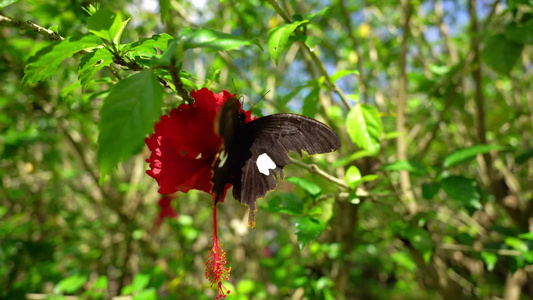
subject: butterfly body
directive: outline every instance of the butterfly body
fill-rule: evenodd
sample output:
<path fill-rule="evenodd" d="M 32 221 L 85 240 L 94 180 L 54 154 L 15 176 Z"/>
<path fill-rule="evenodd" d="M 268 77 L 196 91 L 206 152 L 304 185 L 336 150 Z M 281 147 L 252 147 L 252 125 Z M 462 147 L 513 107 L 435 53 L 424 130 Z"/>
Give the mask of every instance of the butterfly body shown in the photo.
<path fill-rule="evenodd" d="M 224 141 L 221 149 L 213 166 L 212 189 L 216 202 L 223 200 L 226 188 L 229 184 L 233 185 L 233 195 L 235 199 L 249 206 L 249 225 L 253 227 L 255 222 L 256 200 L 275 188 L 279 179 L 284 179 L 283 167 L 293 162 L 288 155 L 290 151 L 295 151 L 301 156 L 304 149 L 309 155 L 334 151 L 342 146 L 337 135 L 327 126 L 313 119 L 294 114 L 276 114 L 263 117 L 246 123 L 244 113 L 239 113 L 239 102 L 234 97 L 225 103 L 218 116 L 218 133 Z"/>

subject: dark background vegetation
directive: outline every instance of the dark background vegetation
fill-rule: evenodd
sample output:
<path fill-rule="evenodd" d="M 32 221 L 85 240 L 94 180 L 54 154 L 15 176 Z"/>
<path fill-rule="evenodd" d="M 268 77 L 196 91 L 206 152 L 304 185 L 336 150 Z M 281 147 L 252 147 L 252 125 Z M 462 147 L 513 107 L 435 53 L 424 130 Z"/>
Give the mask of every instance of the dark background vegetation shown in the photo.
<path fill-rule="evenodd" d="M 227 51 L 197 47 L 178 59 L 186 90 L 208 86 L 217 93 L 223 89 L 244 95 L 246 108 L 269 92 L 253 111 L 259 114 L 282 112 L 303 113 L 328 123 L 339 133 L 344 146 L 335 153 L 301 160 L 286 169 L 286 175 L 306 179 L 308 184 L 286 182 L 259 202 L 256 229 L 247 228 L 247 209 L 229 198 L 219 208 L 219 233 L 233 273 L 225 284 L 231 291 L 230 299 L 533 299 L 533 94 L 532 83 L 533 3 L 525 0 L 337 1 L 117 1 L 101 1 L 101 6 L 130 19 L 121 38 L 122 45 L 164 33 L 176 38 L 185 27 L 204 28 L 258 41 L 261 48 L 252 44 Z M 97 157 L 100 109 L 112 86 L 136 72 L 136 67 L 151 68 L 162 78 L 172 83 L 168 72 L 149 65 L 147 58 L 126 57 L 127 63 L 115 60 L 80 86 L 78 65 L 88 52 L 72 53 L 49 78 L 27 78 L 39 73 L 27 66 L 43 57 L 39 50 L 57 42 L 52 39 L 89 35 L 86 7 L 93 1 L 5 1 L 0 2 L 0 299 L 63 299 L 64 294 L 86 299 L 110 299 L 120 294 L 137 299 L 213 299 L 215 291 L 204 277 L 204 263 L 212 236 L 211 196 L 197 191 L 178 195 L 172 204 L 179 214 L 178 219 L 165 219 L 158 229 L 158 184 L 146 174 L 148 149 L 138 147 L 102 181 Z M 309 21 L 294 29 L 285 47 L 275 51 L 267 45 L 273 29 L 301 20 Z M 326 228 L 317 239 L 297 231 L 303 216 L 312 216 Z M 167 86 L 162 109 L 164 114 L 183 100 Z M 60 35 L 33 32 L 26 21 L 31 21 Z M 313 240 L 300 250 L 301 240 Z"/>

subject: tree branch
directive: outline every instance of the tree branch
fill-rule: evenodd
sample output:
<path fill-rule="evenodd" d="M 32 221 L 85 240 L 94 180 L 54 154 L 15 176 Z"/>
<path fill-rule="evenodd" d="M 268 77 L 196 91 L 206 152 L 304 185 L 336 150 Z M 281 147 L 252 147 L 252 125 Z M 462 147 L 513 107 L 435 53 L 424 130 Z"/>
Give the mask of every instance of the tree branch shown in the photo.
<path fill-rule="evenodd" d="M 410 23 L 412 12 L 412 5 L 411 1 L 407 0 L 401 5 L 404 11 L 403 15 L 401 51 L 399 59 L 399 67 L 400 71 L 399 78 L 399 88 L 397 108 L 396 129 L 399 133 L 397 140 L 397 145 L 396 150 L 398 160 L 407 160 L 407 144 L 406 140 L 407 136 L 406 119 L 407 95 L 407 62 L 408 42 L 410 34 Z M 414 215 L 417 210 L 414 194 L 412 191 L 409 172 L 405 170 L 401 170 L 399 173 L 399 178 L 401 190 L 403 195 L 402 199 L 406 204 L 409 214 Z"/>
<path fill-rule="evenodd" d="M 55 32 L 49 29 L 40 26 L 31 21 L 25 21 L 12 19 L 4 15 L 0 14 L 0 25 L 8 27 L 18 28 L 21 30 L 31 30 L 46 37 L 50 40 L 57 41 L 61 41 L 65 39 Z"/>

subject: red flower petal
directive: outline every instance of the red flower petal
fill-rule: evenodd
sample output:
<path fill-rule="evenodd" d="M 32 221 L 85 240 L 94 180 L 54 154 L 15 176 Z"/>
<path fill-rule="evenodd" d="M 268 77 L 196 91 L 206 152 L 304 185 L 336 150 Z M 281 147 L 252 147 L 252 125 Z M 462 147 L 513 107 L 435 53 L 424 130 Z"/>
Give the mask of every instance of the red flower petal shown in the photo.
<path fill-rule="evenodd" d="M 159 207 L 160 209 L 157 220 L 155 226 L 156 229 L 161 225 L 162 221 L 166 218 L 176 218 L 179 216 L 178 215 L 174 208 L 172 207 L 171 202 L 175 197 L 176 196 L 167 195 L 169 196 L 163 196 L 158 202 Z"/>
<path fill-rule="evenodd" d="M 149 148 L 152 152 L 147 161 L 150 165 L 150 170 L 147 170 L 147 174 L 156 179 L 159 185 L 159 194 L 171 194 L 177 191 L 185 192 L 194 189 L 210 192 L 212 186 L 211 179 L 211 167 L 222 143 L 221 138 L 215 133 L 214 124 L 218 112 L 226 101 L 235 96 L 226 91 L 216 94 L 205 87 L 197 91 L 192 91 L 191 95 L 195 100 L 194 105 L 183 104 L 171 111 L 169 115 L 162 116 L 160 121 L 155 126 L 155 133 L 145 140 Z M 247 122 L 251 120 L 251 112 L 240 110 L 245 113 Z"/>

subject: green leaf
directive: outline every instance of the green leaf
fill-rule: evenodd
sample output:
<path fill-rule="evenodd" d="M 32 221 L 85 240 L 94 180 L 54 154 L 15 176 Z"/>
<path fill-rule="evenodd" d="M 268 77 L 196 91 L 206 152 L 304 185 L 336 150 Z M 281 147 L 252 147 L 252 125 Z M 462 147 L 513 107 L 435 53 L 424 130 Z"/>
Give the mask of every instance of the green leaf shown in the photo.
<path fill-rule="evenodd" d="M 296 22 L 289 24 L 285 24 L 274 28 L 269 31 L 267 38 L 267 45 L 271 56 L 274 60 L 277 66 L 278 65 L 279 59 L 286 46 L 288 45 L 289 38 L 296 28 L 301 25 L 308 22 L 308 20 L 304 20 L 302 21 Z"/>
<path fill-rule="evenodd" d="M 237 292 L 240 294 L 249 294 L 253 292 L 256 288 L 255 281 L 247 279 L 244 279 L 239 282 L 237 286 Z"/>
<path fill-rule="evenodd" d="M 242 46 L 250 46 L 254 44 L 261 48 L 260 44 L 258 39 L 248 39 L 212 30 L 201 28 L 200 29 L 185 28 L 181 32 L 176 42 L 185 50 L 195 48 L 205 48 L 217 51 L 226 51 L 238 49 Z"/>
<path fill-rule="evenodd" d="M 160 14 L 160 19 L 162 23 L 165 23 L 165 19 L 166 20 L 170 10 L 170 0 L 159 0 Z"/>
<path fill-rule="evenodd" d="M 301 216 L 303 213 L 304 204 L 301 198 L 294 193 L 281 193 L 273 196 L 262 208 L 269 212 L 279 212 L 291 215 Z"/>
<path fill-rule="evenodd" d="M 107 49 L 103 48 L 99 48 L 95 51 L 85 55 L 80 61 L 78 72 L 79 73 L 78 78 L 82 84 L 82 88 L 85 89 L 96 73 L 104 67 L 110 65 L 113 61 L 113 56 Z"/>
<path fill-rule="evenodd" d="M 0 8 L 2 8 L 7 7 L 7 6 L 16 2 L 18 2 L 18 0 L 0 0 Z"/>
<path fill-rule="evenodd" d="M 131 284 L 124 287 L 121 292 L 122 295 L 126 295 L 141 291 L 145 289 L 148 285 L 150 281 L 150 274 L 138 273 Z"/>
<path fill-rule="evenodd" d="M 432 244 L 431 238 L 428 232 L 421 228 L 412 226 L 410 226 L 401 231 L 401 235 L 409 240 L 415 249 L 419 250 L 420 252 L 425 253 L 432 252 L 433 246 L 433 242 Z"/>
<path fill-rule="evenodd" d="M 431 182 L 433 183 L 426 183 L 422 184 L 422 195 L 424 199 L 431 200 L 437 194 L 440 189 L 440 184 L 436 182 Z"/>
<path fill-rule="evenodd" d="M 481 53 L 482 60 L 494 70 L 504 75 L 508 75 L 514 66 L 520 58 L 523 47 L 523 44 L 512 41 L 505 38 L 505 35 L 501 34 L 496 34 L 487 38 L 485 45 Z"/>
<path fill-rule="evenodd" d="M 315 88 L 320 86 L 319 83 L 320 83 L 319 80 L 312 80 L 308 81 L 304 84 L 296 87 L 288 94 L 284 96 L 282 96 L 281 102 L 285 105 L 297 95 L 303 89 L 307 87 L 311 87 Z"/>
<path fill-rule="evenodd" d="M 326 227 L 326 224 L 316 219 L 305 216 L 306 217 L 299 218 L 296 224 L 296 228 L 295 230 L 299 244 L 299 245 L 301 251 L 312 241 L 317 239 L 321 234 Z"/>
<path fill-rule="evenodd" d="M 375 154 L 367 150 L 358 150 L 360 151 L 355 152 L 348 156 L 339 159 L 331 164 L 331 166 L 335 168 L 341 166 L 345 166 L 358 159 L 365 157 L 370 157 L 374 155 Z"/>
<path fill-rule="evenodd" d="M 507 237 L 505 240 L 505 244 L 516 250 L 523 252 L 527 252 L 529 251 L 529 247 L 528 246 L 525 242 L 520 239 L 513 237 Z"/>
<path fill-rule="evenodd" d="M 533 19 L 523 24 L 512 23 L 506 27 L 505 32 L 505 37 L 508 39 L 521 44 L 533 44 Z"/>
<path fill-rule="evenodd" d="M 149 70 L 145 70 L 129 77 L 121 81 L 113 87 L 109 95 L 105 100 L 101 109 L 99 127 L 100 134 L 98 140 L 99 145 L 98 154 L 98 158 L 101 174 L 101 182 L 120 161 L 128 158 L 131 154 L 140 149 L 144 142 L 143 140 L 144 136 L 152 131 L 154 122 L 160 117 L 161 113 L 163 90 L 158 81 L 156 76 Z"/>
<path fill-rule="evenodd" d="M 345 178 L 348 184 L 352 189 L 356 188 L 359 184 L 362 176 L 361 175 L 360 171 L 357 167 L 352 165 L 347 170 L 345 176 Z"/>
<path fill-rule="evenodd" d="M 95 289 L 107 289 L 108 285 L 108 280 L 107 276 L 99 276 L 97 280 L 94 284 L 92 288 Z"/>
<path fill-rule="evenodd" d="M 87 25 L 90 32 L 99 37 L 106 40 L 114 45 L 119 45 L 121 36 L 129 19 L 122 21 L 121 16 L 118 14 L 106 8 L 100 8 L 99 10 L 87 19 Z"/>
<path fill-rule="evenodd" d="M 43 80 L 48 77 L 52 77 L 63 60 L 71 57 L 78 52 L 87 49 L 91 49 L 97 46 L 103 42 L 96 36 L 90 35 L 79 38 L 68 38 L 63 41 L 51 44 L 51 45 L 42 49 L 29 59 L 24 71 L 23 84 L 31 84 Z"/>
<path fill-rule="evenodd" d="M 317 185 L 314 183 L 299 177 L 290 177 L 286 179 L 286 181 L 292 183 L 301 188 L 309 195 L 313 197 L 318 197 L 321 193 L 321 188 Z"/>
<path fill-rule="evenodd" d="M 517 164 L 522 164 L 526 162 L 531 158 L 533 157 L 533 148 L 531 148 L 523 152 L 515 158 L 516 165 Z"/>
<path fill-rule="evenodd" d="M 519 234 L 518 236 L 519 238 L 533 241 L 533 232 L 529 232 L 527 233 Z"/>
<path fill-rule="evenodd" d="M 395 262 L 400 266 L 406 269 L 411 272 L 415 272 L 417 268 L 416 264 L 413 260 L 411 256 L 405 252 L 397 251 L 398 252 L 394 252 L 391 256 L 391 259 Z"/>
<path fill-rule="evenodd" d="M 425 166 L 415 161 L 409 160 L 397 160 L 397 161 L 387 164 L 382 167 L 382 170 L 387 171 L 398 171 L 405 170 L 411 173 L 420 174 L 426 174 L 427 172 Z"/>
<path fill-rule="evenodd" d="M 491 145 L 481 144 L 466 148 L 458 149 L 453 152 L 446 157 L 443 164 L 444 168 L 449 168 L 454 166 L 465 162 L 476 157 L 478 154 L 482 154 L 487 153 L 494 150 L 497 151 L 501 151 L 507 148 L 502 146 L 496 145 Z"/>
<path fill-rule="evenodd" d="M 132 297 L 132 300 L 156 300 L 158 299 L 156 290 L 153 288 L 149 288 L 151 289 L 148 289 L 141 291 L 137 294 Z"/>
<path fill-rule="evenodd" d="M 493 253 L 489 252 L 481 252 L 481 257 L 487 267 L 488 272 L 489 271 L 493 271 L 493 270 L 498 259 L 497 255 Z"/>
<path fill-rule="evenodd" d="M 303 20 L 307 20 L 311 22 L 319 19 L 322 18 L 328 19 L 330 15 L 331 11 L 331 7 L 327 7 L 323 9 L 316 13 L 304 14 L 303 16 Z"/>
<path fill-rule="evenodd" d="M 314 118 L 316 113 L 318 109 L 319 97 L 320 89 L 319 87 L 315 87 L 307 96 L 304 100 L 303 104 L 302 113 L 305 116 L 312 118 Z"/>
<path fill-rule="evenodd" d="M 157 48 L 158 49 L 163 52 L 167 50 L 170 41 L 174 40 L 174 38 L 166 33 L 161 33 L 163 34 L 154 35 L 150 38 L 144 38 L 138 41 L 130 43 L 124 46 L 121 50 L 124 54 L 125 52 L 129 58 L 133 59 L 134 57 L 149 58 L 153 56 L 158 54 Z"/>
<path fill-rule="evenodd" d="M 430 64 L 429 66 L 429 70 L 433 73 L 440 76 L 443 76 L 450 72 L 450 66 L 444 65 Z"/>
<path fill-rule="evenodd" d="M 363 149 L 365 149 L 375 154 L 379 153 L 380 147 L 379 139 L 382 132 L 382 123 L 378 112 L 376 108 L 372 106 L 364 104 L 357 104 L 349 111 L 346 122 L 347 131 L 353 143 Z"/>
<path fill-rule="evenodd" d="M 331 76 L 330 75 L 330 79 L 333 83 L 335 82 L 339 79 L 348 75 L 355 74 L 355 75 L 359 75 L 360 74 L 359 71 L 355 70 L 341 70 L 339 71 L 338 71 Z"/>
<path fill-rule="evenodd" d="M 87 282 L 88 278 L 86 275 L 78 274 L 73 275 L 73 276 L 66 278 L 62 280 L 56 285 L 54 289 L 56 293 L 60 294 L 65 293 L 73 293 L 80 289 L 83 285 Z"/>
<path fill-rule="evenodd" d="M 442 180 L 440 184 L 443 189 L 450 198 L 456 201 L 464 207 L 468 207 L 477 209 L 481 209 L 480 196 L 477 186 L 478 186 L 477 181 L 461 176 L 450 176 Z"/>

